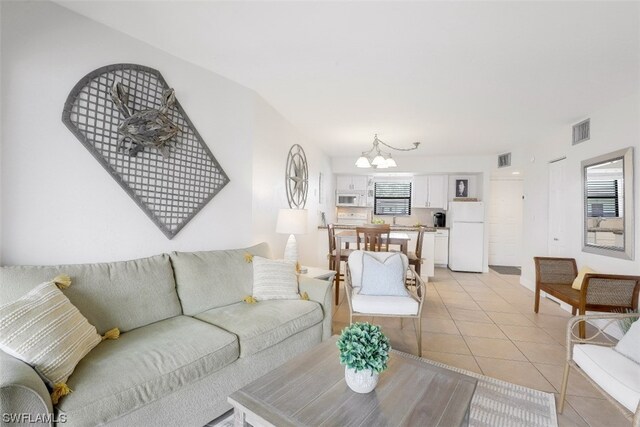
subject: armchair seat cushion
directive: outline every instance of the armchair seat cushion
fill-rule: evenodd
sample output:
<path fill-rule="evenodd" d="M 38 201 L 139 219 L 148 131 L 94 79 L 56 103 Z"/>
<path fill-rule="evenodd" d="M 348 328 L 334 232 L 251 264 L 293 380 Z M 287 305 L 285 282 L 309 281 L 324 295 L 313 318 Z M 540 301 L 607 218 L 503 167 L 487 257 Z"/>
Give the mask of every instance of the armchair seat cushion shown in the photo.
<path fill-rule="evenodd" d="M 362 295 L 354 291 L 352 295 L 352 304 L 354 312 L 372 314 L 395 315 L 417 315 L 419 308 L 419 303 L 413 298 L 409 296 L 405 297 L 399 296 L 384 296 Z"/>
<path fill-rule="evenodd" d="M 587 375 L 612 397 L 633 413 L 636 409 L 640 400 L 640 365 L 609 347 L 590 344 L 576 344 L 574 348 L 573 359 Z"/>

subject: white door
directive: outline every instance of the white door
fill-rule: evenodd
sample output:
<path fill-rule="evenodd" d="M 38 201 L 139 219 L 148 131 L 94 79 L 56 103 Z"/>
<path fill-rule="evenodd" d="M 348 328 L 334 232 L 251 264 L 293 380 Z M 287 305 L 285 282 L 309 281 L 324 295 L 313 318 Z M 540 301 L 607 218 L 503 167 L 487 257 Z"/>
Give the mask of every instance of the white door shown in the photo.
<path fill-rule="evenodd" d="M 339 192 L 345 192 L 352 191 L 352 177 L 350 176 L 338 175 L 336 178 L 336 190 Z"/>
<path fill-rule="evenodd" d="M 501 266 L 521 266 L 523 207 L 523 180 L 516 180 L 492 179 L 490 184 L 489 223 L 489 264 Z"/>
<path fill-rule="evenodd" d="M 548 215 L 548 252 L 549 256 L 567 256 L 566 235 L 568 212 L 566 188 L 566 160 L 562 159 L 549 163 L 549 181 L 548 192 L 549 196 Z"/>
<path fill-rule="evenodd" d="M 358 192 L 362 192 L 362 193 L 366 192 L 367 188 L 367 177 L 365 176 L 352 176 L 352 189 Z"/>

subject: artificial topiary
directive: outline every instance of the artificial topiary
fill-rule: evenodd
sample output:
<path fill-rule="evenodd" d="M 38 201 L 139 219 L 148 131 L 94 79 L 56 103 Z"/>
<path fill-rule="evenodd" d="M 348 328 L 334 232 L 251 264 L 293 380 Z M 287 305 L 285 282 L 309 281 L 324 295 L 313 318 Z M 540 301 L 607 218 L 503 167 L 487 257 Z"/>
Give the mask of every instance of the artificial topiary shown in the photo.
<path fill-rule="evenodd" d="M 391 349 L 388 338 L 382 333 L 380 326 L 372 325 L 368 323 L 355 323 L 343 329 L 340 337 L 337 342 L 337 346 L 340 352 L 340 363 L 356 371 L 356 372 L 370 369 L 374 372 L 379 373 L 383 371 L 387 368 L 387 362 L 389 358 L 389 352 Z"/>

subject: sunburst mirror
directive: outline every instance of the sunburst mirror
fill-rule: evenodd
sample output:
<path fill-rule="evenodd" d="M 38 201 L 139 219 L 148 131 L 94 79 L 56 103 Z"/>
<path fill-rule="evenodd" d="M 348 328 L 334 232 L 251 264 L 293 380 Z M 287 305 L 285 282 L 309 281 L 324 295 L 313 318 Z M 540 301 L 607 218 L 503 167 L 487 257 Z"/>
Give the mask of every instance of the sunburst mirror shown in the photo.
<path fill-rule="evenodd" d="M 308 167 L 305 153 L 302 147 L 298 144 L 294 144 L 289 151 L 286 164 L 285 175 L 285 185 L 289 207 L 292 208 L 302 209 L 305 207 L 308 193 Z"/>

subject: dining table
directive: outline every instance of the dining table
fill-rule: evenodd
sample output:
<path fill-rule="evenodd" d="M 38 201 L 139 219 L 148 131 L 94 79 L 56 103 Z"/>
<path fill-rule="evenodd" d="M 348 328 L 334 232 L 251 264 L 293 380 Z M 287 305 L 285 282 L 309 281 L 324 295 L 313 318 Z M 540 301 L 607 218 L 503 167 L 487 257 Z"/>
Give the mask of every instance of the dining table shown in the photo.
<path fill-rule="evenodd" d="M 335 305 L 339 305 L 340 274 L 341 266 L 339 261 L 343 244 L 347 246 L 351 243 L 357 243 L 357 235 L 355 230 L 343 230 L 335 234 L 336 246 L 336 260 L 339 260 L 336 264 L 335 291 Z M 389 235 L 389 245 L 399 245 L 401 252 L 407 255 L 408 245 L 410 238 L 407 232 L 396 232 L 392 231 Z"/>

